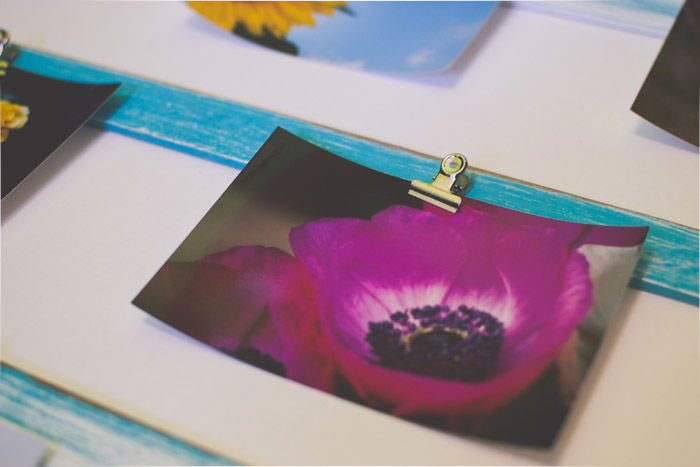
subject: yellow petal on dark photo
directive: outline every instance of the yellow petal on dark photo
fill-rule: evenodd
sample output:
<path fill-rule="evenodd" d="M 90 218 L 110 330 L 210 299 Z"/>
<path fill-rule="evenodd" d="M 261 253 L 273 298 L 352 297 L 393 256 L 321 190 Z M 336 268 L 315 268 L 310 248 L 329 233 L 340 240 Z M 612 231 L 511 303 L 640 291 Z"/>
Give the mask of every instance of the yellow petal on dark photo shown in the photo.
<path fill-rule="evenodd" d="M 3 100 L 0 103 L 0 125 L 1 129 L 0 134 L 0 142 L 4 142 L 9 136 L 9 130 L 14 130 L 21 129 L 27 122 L 29 114 L 29 107 L 13 103 L 9 101 Z"/>
<path fill-rule="evenodd" d="M 316 25 L 313 14 L 317 13 L 329 16 L 333 15 L 336 9 L 346 7 L 347 1 L 302 1 L 296 2 L 274 1 L 265 2 L 249 1 L 215 1 L 211 2 L 189 1 L 189 6 L 203 17 L 220 27 L 229 31 L 233 30 L 237 25 L 243 25 L 253 35 L 263 35 L 266 31 L 278 38 L 284 38 L 289 32 L 293 26 L 312 26 Z"/>

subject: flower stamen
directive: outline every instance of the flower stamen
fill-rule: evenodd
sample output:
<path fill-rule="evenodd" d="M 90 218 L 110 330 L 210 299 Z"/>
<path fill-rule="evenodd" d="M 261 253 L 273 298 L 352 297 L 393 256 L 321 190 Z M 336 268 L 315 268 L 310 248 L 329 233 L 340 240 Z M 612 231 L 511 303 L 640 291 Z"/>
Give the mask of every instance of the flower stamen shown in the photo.
<path fill-rule="evenodd" d="M 503 324 L 491 314 L 462 305 L 455 312 L 446 306 L 430 306 L 392 313 L 389 320 L 368 323 L 369 331 L 364 339 L 370 344 L 371 352 L 379 358 L 378 363 L 383 366 L 413 373 L 437 378 L 471 382 L 483 380 L 496 362 L 502 344 L 504 333 Z"/>

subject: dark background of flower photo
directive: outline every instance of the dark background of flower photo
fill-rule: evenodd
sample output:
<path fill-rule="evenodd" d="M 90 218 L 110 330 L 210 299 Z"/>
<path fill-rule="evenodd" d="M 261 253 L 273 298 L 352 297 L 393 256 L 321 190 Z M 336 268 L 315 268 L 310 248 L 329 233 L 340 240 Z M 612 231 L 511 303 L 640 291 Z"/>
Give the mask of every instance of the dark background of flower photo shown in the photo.
<path fill-rule="evenodd" d="M 399 204 L 419 208 L 422 202 L 408 194 L 409 182 L 370 169 L 338 157 L 278 128 L 173 254 L 171 261 L 196 261 L 207 255 L 239 245 L 258 245 L 276 247 L 291 253 L 288 236 L 291 228 L 309 221 L 327 217 L 352 217 L 366 219 L 389 206 Z"/>
<path fill-rule="evenodd" d="M 120 84 L 86 84 L 53 79 L 11 67 L 1 81 L 1 89 L 2 99 L 29 107 L 29 118 L 23 128 L 11 131 L 7 140 L 2 143 L 2 198 L 16 186 L 92 116 L 107 99 L 119 88 Z"/>

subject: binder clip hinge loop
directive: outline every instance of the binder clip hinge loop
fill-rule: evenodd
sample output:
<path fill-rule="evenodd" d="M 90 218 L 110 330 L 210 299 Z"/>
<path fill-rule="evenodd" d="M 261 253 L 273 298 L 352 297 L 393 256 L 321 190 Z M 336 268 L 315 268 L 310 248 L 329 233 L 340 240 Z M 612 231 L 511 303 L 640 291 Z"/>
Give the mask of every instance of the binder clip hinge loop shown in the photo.
<path fill-rule="evenodd" d="M 464 173 L 468 165 L 468 161 L 464 155 L 457 153 L 452 153 L 443 158 L 440 166 L 440 170 L 431 183 L 427 183 L 417 180 L 411 181 L 411 186 L 408 193 L 413 196 L 435 205 L 452 213 L 456 213 L 461 204 L 462 198 L 456 193 L 468 187 L 470 181 L 468 176 Z"/>

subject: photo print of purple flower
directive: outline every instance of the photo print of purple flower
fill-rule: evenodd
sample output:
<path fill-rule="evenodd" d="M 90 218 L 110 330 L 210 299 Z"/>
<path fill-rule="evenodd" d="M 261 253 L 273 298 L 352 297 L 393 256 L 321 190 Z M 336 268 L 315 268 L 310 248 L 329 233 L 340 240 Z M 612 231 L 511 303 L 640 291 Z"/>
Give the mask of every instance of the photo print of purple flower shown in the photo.
<path fill-rule="evenodd" d="M 237 359 L 295 381 L 405 419 L 472 436 L 534 446 L 551 446 L 599 345 L 616 304 L 625 290 L 648 228 L 596 226 L 545 219 L 466 198 L 456 215 L 425 204 L 407 194 L 409 182 L 352 163 L 278 129 L 133 302 L 169 325 Z"/>

